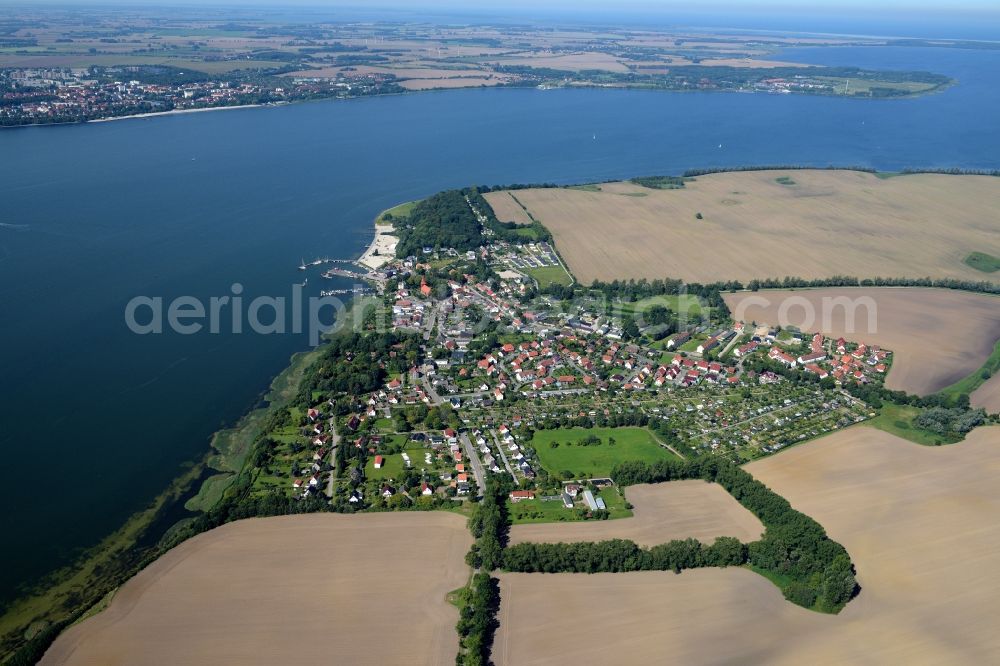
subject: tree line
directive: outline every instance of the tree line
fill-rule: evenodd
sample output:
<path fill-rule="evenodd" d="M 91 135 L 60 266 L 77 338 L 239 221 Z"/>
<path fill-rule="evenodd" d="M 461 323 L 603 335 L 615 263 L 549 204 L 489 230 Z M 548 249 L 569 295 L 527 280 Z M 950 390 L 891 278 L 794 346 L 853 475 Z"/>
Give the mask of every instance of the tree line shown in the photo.
<path fill-rule="evenodd" d="M 466 562 L 477 571 L 465 593 L 465 601 L 460 612 L 460 618 L 457 628 L 460 638 L 460 649 L 455 662 L 462 666 L 482 666 L 489 664 L 493 640 L 498 623 L 496 618 L 500 601 L 498 580 L 489 574 L 501 565 L 509 524 L 506 507 L 507 495 L 514 486 L 513 481 L 507 473 L 487 476 L 483 498 L 476 507 L 469 525 L 476 540 L 466 557 Z"/>
<path fill-rule="evenodd" d="M 919 287 L 940 288 L 992 294 L 1000 294 L 1000 284 L 984 281 L 963 280 L 950 278 L 937 279 L 928 277 L 918 278 L 881 277 L 861 278 L 850 276 L 832 276 L 828 278 L 807 279 L 798 277 L 787 276 L 781 279 L 777 278 L 754 279 L 748 282 L 746 287 L 751 291 L 757 291 L 761 289 L 774 289 L 838 287 Z"/>
<path fill-rule="evenodd" d="M 689 568 L 738 566 L 746 563 L 746 546 L 737 539 L 730 537 L 718 537 L 713 544 L 705 544 L 695 539 L 675 540 L 648 548 L 641 548 L 632 540 L 614 539 L 598 542 L 554 543 L 520 543 L 504 550 L 503 567 L 510 571 L 529 573 L 576 573 L 623 572 L 653 570 L 678 572 Z"/>
<path fill-rule="evenodd" d="M 853 565 L 844 547 L 829 538 L 818 522 L 792 508 L 789 502 L 737 465 L 718 457 L 702 457 L 681 461 L 667 459 L 655 462 L 631 461 L 613 467 L 612 475 L 621 486 L 696 478 L 718 483 L 765 525 L 765 532 L 760 540 L 747 544 L 729 539 L 717 539 L 711 546 L 692 540 L 676 541 L 643 550 L 630 541 L 614 540 L 597 543 L 519 544 L 504 551 L 504 568 L 514 571 L 576 572 L 627 571 L 649 569 L 678 571 L 694 567 L 748 565 L 785 582 L 780 586 L 786 598 L 799 605 L 829 612 L 838 612 L 858 591 Z"/>

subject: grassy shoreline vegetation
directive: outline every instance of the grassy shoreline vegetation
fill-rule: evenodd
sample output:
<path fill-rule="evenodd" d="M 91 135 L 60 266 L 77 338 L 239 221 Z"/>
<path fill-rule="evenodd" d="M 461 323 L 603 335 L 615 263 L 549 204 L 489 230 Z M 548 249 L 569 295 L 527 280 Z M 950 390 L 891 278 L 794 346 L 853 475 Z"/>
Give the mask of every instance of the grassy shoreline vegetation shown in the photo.
<path fill-rule="evenodd" d="M 5 608 L 0 620 L 0 664 L 35 663 L 61 631 L 104 607 L 119 586 L 176 545 L 197 533 L 190 530 L 190 523 L 198 518 L 187 518 L 165 530 L 157 540 L 151 539 L 150 531 L 158 519 L 187 497 L 184 508 L 202 517 L 232 494 L 230 490 L 245 472 L 248 459 L 271 421 L 298 392 L 306 371 L 320 357 L 321 347 L 293 355 L 288 367 L 274 378 L 262 400 L 265 405 L 249 411 L 234 427 L 217 432 L 212 438 L 210 451 L 201 462 L 191 465 L 146 509 L 135 514 L 117 531 L 84 553 L 73 563 L 51 574 Z M 365 306 L 362 301 L 352 313 Z"/>
<path fill-rule="evenodd" d="M 218 503 L 244 466 L 256 439 L 263 433 L 270 418 L 296 395 L 306 369 L 319 358 L 318 348 L 293 355 L 288 367 L 273 380 L 269 391 L 264 397 L 265 406 L 249 411 L 233 428 L 220 431 L 213 436 L 211 444 L 212 453 L 208 459 L 208 468 L 220 473 L 206 479 L 197 495 L 186 503 L 186 508 L 191 511 L 207 511 Z"/>
<path fill-rule="evenodd" d="M 6 664 L 34 664 L 62 629 L 78 621 L 93 608 L 107 601 L 119 585 L 160 556 L 162 552 L 156 544 L 142 544 L 151 526 L 191 491 L 204 472 L 207 463 L 203 462 L 190 465 L 145 509 L 132 515 L 121 528 L 81 555 L 77 561 L 50 574 L 5 608 L 0 620 L 0 661 Z"/>

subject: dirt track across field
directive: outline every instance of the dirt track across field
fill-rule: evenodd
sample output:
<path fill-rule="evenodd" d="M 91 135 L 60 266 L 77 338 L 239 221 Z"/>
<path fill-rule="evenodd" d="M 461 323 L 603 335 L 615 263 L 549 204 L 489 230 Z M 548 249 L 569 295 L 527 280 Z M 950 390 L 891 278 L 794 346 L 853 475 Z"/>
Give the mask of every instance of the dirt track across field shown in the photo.
<path fill-rule="evenodd" d="M 506 191 L 492 192 L 484 194 L 484 197 L 492 208 L 498 220 L 502 222 L 513 222 L 517 224 L 528 225 L 532 222 L 523 208 L 514 197 L 513 193 Z"/>

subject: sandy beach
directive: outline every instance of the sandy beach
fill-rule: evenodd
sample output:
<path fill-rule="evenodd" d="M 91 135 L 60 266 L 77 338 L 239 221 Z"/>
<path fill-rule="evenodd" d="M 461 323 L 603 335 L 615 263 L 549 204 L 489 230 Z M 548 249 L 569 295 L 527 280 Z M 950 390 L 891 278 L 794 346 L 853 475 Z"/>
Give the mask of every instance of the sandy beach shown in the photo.
<path fill-rule="evenodd" d="M 167 111 L 144 113 L 87 120 L 86 123 L 98 123 L 132 119 L 147 118 L 174 115 L 216 111 L 253 108 L 259 108 L 266 105 L 261 104 L 249 104 L 245 105 L 240 105 L 222 106 L 188 109 L 175 109 Z"/>
<path fill-rule="evenodd" d="M 394 229 L 392 224 L 381 224 L 375 222 L 375 235 L 372 242 L 358 260 L 359 264 L 373 269 L 377 269 L 392 260 L 395 256 L 396 245 L 398 244 L 398 238 L 392 234 Z"/>

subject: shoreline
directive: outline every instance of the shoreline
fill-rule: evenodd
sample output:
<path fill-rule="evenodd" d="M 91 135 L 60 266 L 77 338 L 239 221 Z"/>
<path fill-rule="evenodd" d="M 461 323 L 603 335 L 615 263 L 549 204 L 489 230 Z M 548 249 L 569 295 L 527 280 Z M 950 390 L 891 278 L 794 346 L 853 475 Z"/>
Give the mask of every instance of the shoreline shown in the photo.
<path fill-rule="evenodd" d="M 166 111 L 161 111 L 93 119 L 86 120 L 83 124 L 96 123 L 100 123 L 124 120 L 156 117 L 204 112 L 254 108 L 261 108 L 267 106 L 278 106 L 283 104 L 277 103 L 272 104 L 251 104 L 209 107 L 186 109 L 174 109 Z"/>
<path fill-rule="evenodd" d="M 130 119 L 138 119 L 212 111 L 277 107 L 304 102 L 398 96 L 426 93 L 438 93 L 465 90 L 500 89 L 541 89 L 546 91 L 564 89 L 609 89 L 675 93 L 789 94 L 796 95 L 864 100 L 895 100 L 917 98 L 946 91 L 959 83 L 958 79 L 952 79 L 928 90 L 912 92 L 896 96 L 878 97 L 868 97 L 830 93 L 786 92 L 738 89 L 693 90 L 678 88 L 661 88 L 636 85 L 609 85 L 590 82 L 574 82 L 542 88 L 543 84 L 519 85 L 515 83 L 500 83 L 491 86 L 473 85 L 452 87 L 448 86 L 412 89 L 346 98 L 333 96 L 251 104 L 182 109 L 88 119 L 80 121 L 42 122 L 0 126 L 0 129 L 8 129 L 98 123 Z M 817 65 L 803 65 L 803 67 L 814 67 Z"/>

